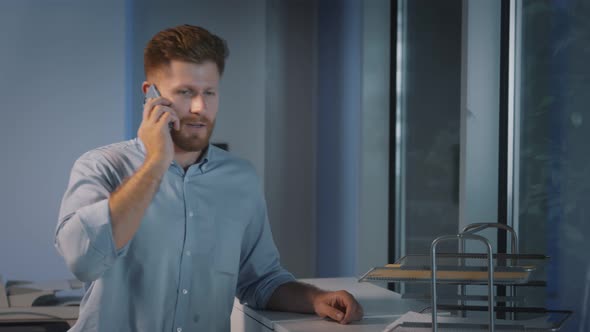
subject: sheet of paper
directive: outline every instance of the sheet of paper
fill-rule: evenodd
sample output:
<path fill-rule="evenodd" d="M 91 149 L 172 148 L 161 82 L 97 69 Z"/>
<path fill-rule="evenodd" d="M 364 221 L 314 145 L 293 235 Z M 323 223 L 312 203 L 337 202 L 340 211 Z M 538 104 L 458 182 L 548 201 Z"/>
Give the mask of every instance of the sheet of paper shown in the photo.
<path fill-rule="evenodd" d="M 432 331 L 432 327 L 407 327 L 401 325 L 406 322 L 419 323 L 432 323 L 432 317 L 431 313 L 425 314 L 410 311 L 403 315 L 398 319 L 389 325 L 383 332 L 415 332 Z M 439 327 L 439 331 L 449 332 L 482 331 L 487 331 L 487 316 L 484 315 L 480 318 L 467 318 L 438 316 L 437 320 L 440 323 L 453 323 L 478 324 L 483 327 L 478 329 L 472 327 L 460 328 L 456 327 L 446 328 Z M 495 322 L 496 326 L 503 325 L 515 325 L 526 326 L 527 329 L 539 329 L 543 330 L 548 328 L 552 325 L 548 322 L 547 323 L 546 317 L 538 317 L 538 318 L 527 320 L 512 321 L 504 320 L 496 320 Z M 502 332 L 509 331 L 523 331 L 523 328 L 504 329 L 503 327 Z"/>

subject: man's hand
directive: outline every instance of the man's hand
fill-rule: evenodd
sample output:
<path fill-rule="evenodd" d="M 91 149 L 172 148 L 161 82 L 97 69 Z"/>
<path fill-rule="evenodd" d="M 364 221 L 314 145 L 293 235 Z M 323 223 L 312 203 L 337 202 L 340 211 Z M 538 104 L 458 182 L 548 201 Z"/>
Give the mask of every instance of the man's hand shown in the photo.
<path fill-rule="evenodd" d="M 317 315 L 323 318 L 328 317 L 336 321 L 341 324 L 347 324 L 352 321 L 357 321 L 362 319 L 363 315 L 363 311 L 362 307 L 351 294 L 342 290 L 341 291 L 325 292 L 321 292 L 316 295 L 313 301 L 314 310 Z"/>
<path fill-rule="evenodd" d="M 180 121 L 174 110 L 170 107 L 171 103 L 168 99 L 161 97 L 156 99 L 151 98 L 145 103 L 143 111 L 143 118 L 137 134 L 144 144 L 146 149 L 146 162 L 152 162 L 160 166 L 166 170 L 174 158 L 174 147 L 170 132 L 169 123 L 173 123 L 175 131 L 180 129 Z"/>
<path fill-rule="evenodd" d="M 174 128 L 179 131 L 180 125 L 179 119 L 171 107 L 171 102 L 164 98 L 148 99 L 144 107 L 143 119 L 137 134 L 144 144 L 146 149 L 146 159 L 143 165 L 130 177 L 125 180 L 111 195 L 108 202 L 110 211 L 113 235 L 116 248 L 121 249 L 132 239 L 139 227 L 144 214 L 159 187 L 160 182 L 174 157 L 174 148 L 170 132 L 169 122 L 174 122 Z"/>
<path fill-rule="evenodd" d="M 342 324 L 347 324 L 351 322 L 360 320 L 363 316 L 363 311 L 362 307 L 351 294 L 343 290 L 337 291 L 328 291 L 322 290 L 312 285 L 300 282 L 288 282 L 278 287 L 271 296 L 267 305 L 266 309 L 272 310 L 305 313 L 314 313 L 323 318 L 328 317 Z"/>

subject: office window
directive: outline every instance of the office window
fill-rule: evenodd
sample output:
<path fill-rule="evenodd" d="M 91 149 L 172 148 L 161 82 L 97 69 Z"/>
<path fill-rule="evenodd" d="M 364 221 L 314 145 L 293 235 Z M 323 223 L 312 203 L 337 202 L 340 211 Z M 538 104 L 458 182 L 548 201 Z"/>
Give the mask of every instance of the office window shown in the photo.
<path fill-rule="evenodd" d="M 401 93 L 404 131 L 403 135 L 404 153 L 400 161 L 404 180 L 403 199 L 399 208 L 404 210 L 402 236 L 404 244 L 400 251 L 404 253 L 428 253 L 431 241 L 439 234 L 456 233 L 458 225 L 458 203 L 461 77 L 461 1 L 421 1 L 402 1 L 405 6 L 401 20 L 405 20 L 405 35 L 403 41 L 403 59 Z"/>
<path fill-rule="evenodd" d="M 520 252 L 550 255 L 546 288 L 518 290 L 528 305 L 544 306 L 550 309 L 569 309 L 575 312 L 565 331 L 590 331 L 590 261 L 587 254 L 590 250 L 590 223 L 587 219 L 590 212 L 590 156 L 588 145 L 590 138 L 589 110 L 590 100 L 590 3 L 586 1 L 520 0 L 502 2 L 397 0 L 397 31 L 396 113 L 395 129 L 395 181 L 392 185 L 392 213 L 395 217 L 395 258 L 411 253 L 425 253 L 436 235 L 457 233 L 460 222 L 500 221 L 514 226 L 518 233 Z M 478 179 L 490 177 L 479 166 L 475 156 L 496 155 L 496 172 L 497 195 L 486 194 L 464 201 L 481 186 Z M 499 121 L 493 135 L 468 132 L 487 120 Z M 473 220 L 464 216 L 475 215 L 486 205 L 488 220 Z M 470 98 L 497 88 L 500 92 L 470 103 Z M 497 55 L 494 47 L 482 51 L 483 46 L 496 43 L 501 34 Z M 498 241 L 497 250 L 507 250 L 505 241 Z M 475 86 L 487 80 L 493 82 L 486 88 Z M 460 110 L 466 105 L 468 112 L 463 115 Z M 488 213 L 494 205 L 498 214 Z M 473 149 L 474 140 L 482 141 Z M 481 71 L 490 74 L 482 78 Z"/>
<path fill-rule="evenodd" d="M 390 255 L 391 262 L 406 254 L 427 254 L 433 239 L 442 234 L 454 234 L 458 230 L 460 129 L 461 103 L 462 1 L 447 1 L 427 0 L 409 1 L 399 0 L 393 9 L 393 15 L 397 15 L 398 34 L 392 36 L 397 40 L 398 62 L 392 75 L 397 81 L 396 101 L 392 104 L 397 110 L 397 117 L 392 117 L 392 140 L 390 146 L 396 171 L 390 176 L 396 191 L 390 194 L 394 201 L 390 213 L 395 214 L 395 241 L 395 253 Z M 406 284 L 405 292 L 428 293 L 427 285 Z M 456 244 L 448 243 L 445 248 L 456 248 Z"/>
<path fill-rule="evenodd" d="M 525 0 L 517 2 L 516 113 L 516 137 L 515 174 L 517 178 L 515 190 L 516 205 L 514 221 L 519 230 L 521 251 L 545 253 L 551 256 L 545 302 L 549 308 L 567 308 L 575 310 L 575 314 L 568 326 L 568 331 L 586 331 L 590 329 L 588 323 L 590 275 L 588 253 L 590 249 L 590 166 L 590 111 L 590 65 L 590 2 L 584 1 Z"/>

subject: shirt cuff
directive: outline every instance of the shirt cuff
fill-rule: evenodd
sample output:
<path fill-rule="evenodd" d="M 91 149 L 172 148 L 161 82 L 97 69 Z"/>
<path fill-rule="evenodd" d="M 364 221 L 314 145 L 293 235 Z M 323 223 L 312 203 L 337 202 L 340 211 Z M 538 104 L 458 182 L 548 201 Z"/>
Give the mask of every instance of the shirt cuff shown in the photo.
<path fill-rule="evenodd" d="M 108 264 L 112 264 L 112 260 L 120 256 L 125 255 L 129 246 L 130 240 L 123 248 L 116 250 L 112 229 L 110 210 L 108 204 L 108 198 L 82 208 L 77 212 L 80 222 L 90 241 L 90 245 L 107 259 Z"/>
<path fill-rule="evenodd" d="M 259 295 L 255 297 L 255 306 L 261 309 L 265 309 L 269 300 L 274 292 L 279 286 L 288 282 L 291 282 L 296 280 L 293 275 L 285 270 L 284 269 L 281 273 L 266 281 L 260 288 L 258 292 Z"/>

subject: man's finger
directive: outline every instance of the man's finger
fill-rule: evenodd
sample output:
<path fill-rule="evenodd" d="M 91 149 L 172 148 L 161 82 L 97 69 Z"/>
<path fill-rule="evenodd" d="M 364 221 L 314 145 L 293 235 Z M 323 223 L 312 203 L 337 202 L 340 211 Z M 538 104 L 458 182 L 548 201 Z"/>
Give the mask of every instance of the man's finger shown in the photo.
<path fill-rule="evenodd" d="M 148 98 L 144 106 L 143 115 L 143 120 L 149 119 L 152 112 L 157 105 L 168 106 L 172 105 L 171 101 L 163 97 L 158 97 L 160 98 Z"/>
<path fill-rule="evenodd" d="M 346 324 L 347 324 L 352 320 L 352 316 L 355 309 L 351 303 L 345 303 L 345 313 L 341 323 Z"/>
<path fill-rule="evenodd" d="M 157 124 L 157 125 L 162 126 L 166 126 L 164 127 L 169 128 L 169 125 L 171 117 L 171 113 L 169 112 L 164 112 L 160 118 Z"/>
<path fill-rule="evenodd" d="M 172 118 L 173 128 L 177 131 L 181 130 L 180 129 L 180 120 L 175 114 Z"/>
<path fill-rule="evenodd" d="M 347 323 L 353 321 L 360 320 L 363 315 L 363 310 L 361 305 L 355 299 L 350 293 L 344 291 L 341 295 L 340 302 L 344 305 L 346 309 L 346 313 L 344 319 Z"/>
<path fill-rule="evenodd" d="M 357 321 L 363 318 L 363 311 L 361 306 L 360 305 L 360 304 L 353 300 L 350 301 L 345 301 L 346 312 L 343 320 L 342 323 L 346 324 L 353 321 Z"/>
<path fill-rule="evenodd" d="M 166 106 L 160 105 L 156 105 L 153 110 L 149 117 L 150 121 L 154 122 L 155 123 L 159 122 L 161 118 L 164 113 L 169 113 L 170 117 L 169 121 L 172 122 L 178 120 L 178 118 L 175 113 L 174 109 L 171 108 Z"/>
<path fill-rule="evenodd" d="M 168 124 L 168 126 L 170 129 L 174 129 L 173 128 L 178 131 L 180 130 L 180 120 L 172 109 L 169 109 L 165 111 L 167 118 L 165 119 Z"/>
<path fill-rule="evenodd" d="M 178 131 L 180 130 L 180 119 L 177 115 L 174 109 L 170 108 L 169 109 L 170 116 L 168 120 L 171 129 L 173 128 Z"/>
<path fill-rule="evenodd" d="M 322 317 L 328 317 L 338 322 L 341 322 L 344 317 L 344 313 L 343 313 L 339 310 L 326 304 L 323 304 L 321 308 L 320 312 L 317 313 Z"/>
<path fill-rule="evenodd" d="M 148 121 L 152 123 L 157 123 L 162 116 L 163 114 L 167 113 L 167 111 L 164 107 L 157 105 L 159 106 L 154 107 L 148 117 Z"/>

